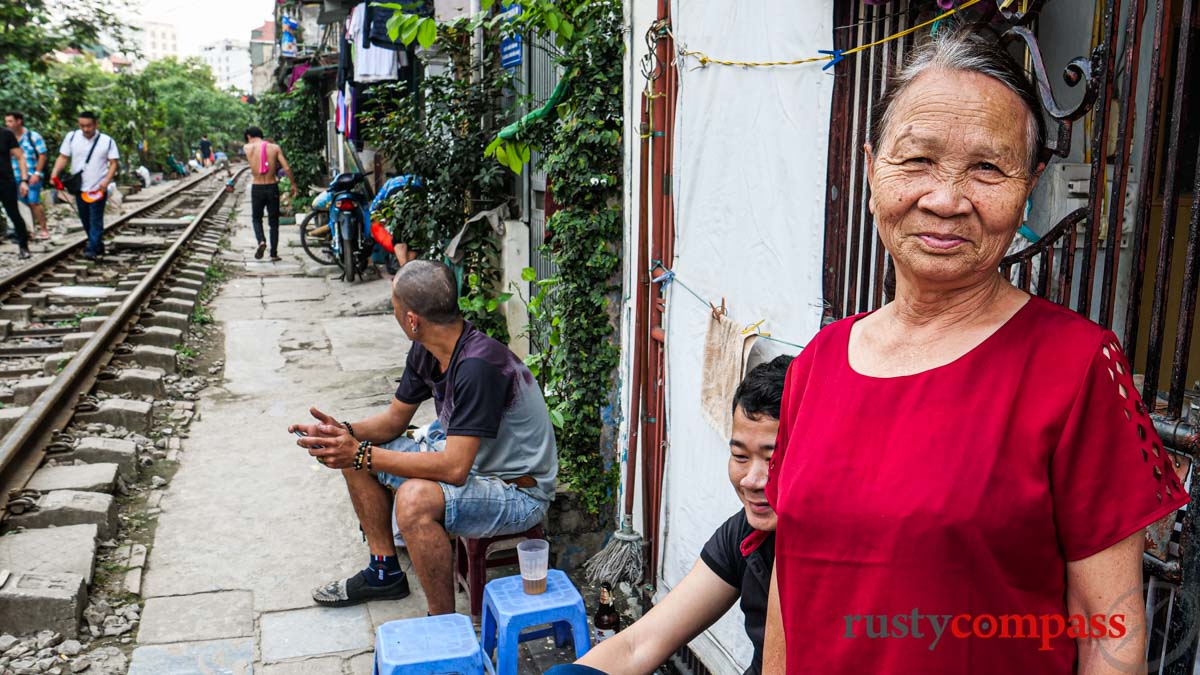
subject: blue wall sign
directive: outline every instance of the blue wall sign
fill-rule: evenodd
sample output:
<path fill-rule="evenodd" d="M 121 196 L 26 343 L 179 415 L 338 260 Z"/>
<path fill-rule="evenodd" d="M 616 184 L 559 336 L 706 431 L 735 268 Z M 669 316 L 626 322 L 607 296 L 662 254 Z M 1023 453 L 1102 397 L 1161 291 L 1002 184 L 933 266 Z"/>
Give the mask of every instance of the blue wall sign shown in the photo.
<path fill-rule="evenodd" d="M 520 34 L 515 34 L 510 37 L 503 38 L 500 43 L 500 50 L 501 66 L 506 69 L 512 70 L 520 66 L 523 61 L 523 51 L 522 38 Z M 521 13 L 521 5 L 515 4 L 510 6 L 504 5 L 504 12 L 507 16 L 505 20 L 510 21 Z"/>

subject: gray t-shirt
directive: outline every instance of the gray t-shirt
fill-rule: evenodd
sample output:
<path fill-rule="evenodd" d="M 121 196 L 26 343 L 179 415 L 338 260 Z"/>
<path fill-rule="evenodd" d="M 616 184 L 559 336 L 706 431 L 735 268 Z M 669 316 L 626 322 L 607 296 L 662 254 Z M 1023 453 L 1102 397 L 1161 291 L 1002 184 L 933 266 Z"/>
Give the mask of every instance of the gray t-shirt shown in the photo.
<path fill-rule="evenodd" d="M 442 373 L 436 358 L 417 342 L 412 345 L 395 397 L 404 403 L 418 404 L 432 397 L 442 426 L 448 436 L 474 436 L 482 439 L 471 473 L 512 480 L 527 475 L 536 479 L 537 487 L 524 489 L 538 498 L 551 501 L 555 493 L 558 463 L 554 431 L 543 395 L 537 382 L 523 362 L 505 346 L 477 329 L 469 321 L 465 323 L 446 373 Z"/>

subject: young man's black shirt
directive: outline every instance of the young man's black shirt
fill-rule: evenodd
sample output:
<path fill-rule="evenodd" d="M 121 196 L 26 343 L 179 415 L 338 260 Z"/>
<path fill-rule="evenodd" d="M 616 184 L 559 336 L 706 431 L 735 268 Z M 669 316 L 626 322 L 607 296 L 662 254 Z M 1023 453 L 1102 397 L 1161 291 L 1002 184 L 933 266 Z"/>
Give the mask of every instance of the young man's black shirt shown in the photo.
<path fill-rule="evenodd" d="M 740 592 L 739 605 L 745 617 L 745 630 L 754 647 L 753 661 L 745 673 L 756 675 L 762 672 L 763 648 L 768 596 L 774 560 L 774 534 L 769 534 L 745 556 L 742 551 L 742 543 L 756 531 L 748 523 L 744 510 L 740 510 L 719 527 L 702 549 L 701 558 L 707 566 L 723 580 Z"/>

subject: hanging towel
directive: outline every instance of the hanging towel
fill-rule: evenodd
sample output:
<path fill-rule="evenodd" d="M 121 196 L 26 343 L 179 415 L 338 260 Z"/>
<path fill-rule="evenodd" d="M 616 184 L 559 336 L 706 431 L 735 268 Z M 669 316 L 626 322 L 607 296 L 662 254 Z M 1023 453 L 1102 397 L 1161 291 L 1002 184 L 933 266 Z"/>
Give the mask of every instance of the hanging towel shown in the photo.
<path fill-rule="evenodd" d="M 723 313 L 718 317 L 710 316 L 703 355 L 701 401 L 702 415 L 709 425 L 726 439 L 730 437 L 732 426 L 732 400 L 737 387 L 741 382 L 751 349 L 757 338 L 757 333 L 743 334 L 741 326 Z"/>
<path fill-rule="evenodd" d="M 264 140 L 259 146 L 260 157 L 259 164 L 259 175 L 266 175 L 269 173 L 270 165 L 268 155 L 268 150 L 271 145 Z"/>

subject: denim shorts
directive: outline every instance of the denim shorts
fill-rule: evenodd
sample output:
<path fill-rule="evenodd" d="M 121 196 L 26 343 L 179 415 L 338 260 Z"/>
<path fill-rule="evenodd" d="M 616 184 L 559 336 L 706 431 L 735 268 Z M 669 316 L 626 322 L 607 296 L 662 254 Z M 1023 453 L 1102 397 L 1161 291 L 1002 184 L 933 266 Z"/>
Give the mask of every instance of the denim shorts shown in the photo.
<path fill-rule="evenodd" d="M 549 503 L 516 486 L 496 477 L 476 475 L 473 471 L 462 486 L 458 486 L 439 482 L 445 502 L 444 523 L 447 534 L 472 538 L 489 537 L 522 532 L 541 522 L 548 508 Z M 405 435 L 377 447 L 400 452 L 418 452 L 423 450 L 422 445 Z M 407 479 L 382 472 L 376 472 L 380 483 L 395 491 Z M 436 448 L 440 445 L 436 426 L 429 435 L 437 440 L 429 443 Z"/>
<path fill-rule="evenodd" d="M 19 197 L 19 201 L 27 205 L 37 205 L 41 203 L 41 196 L 42 184 L 40 181 L 37 185 L 28 186 L 28 193 L 26 197 Z"/>

